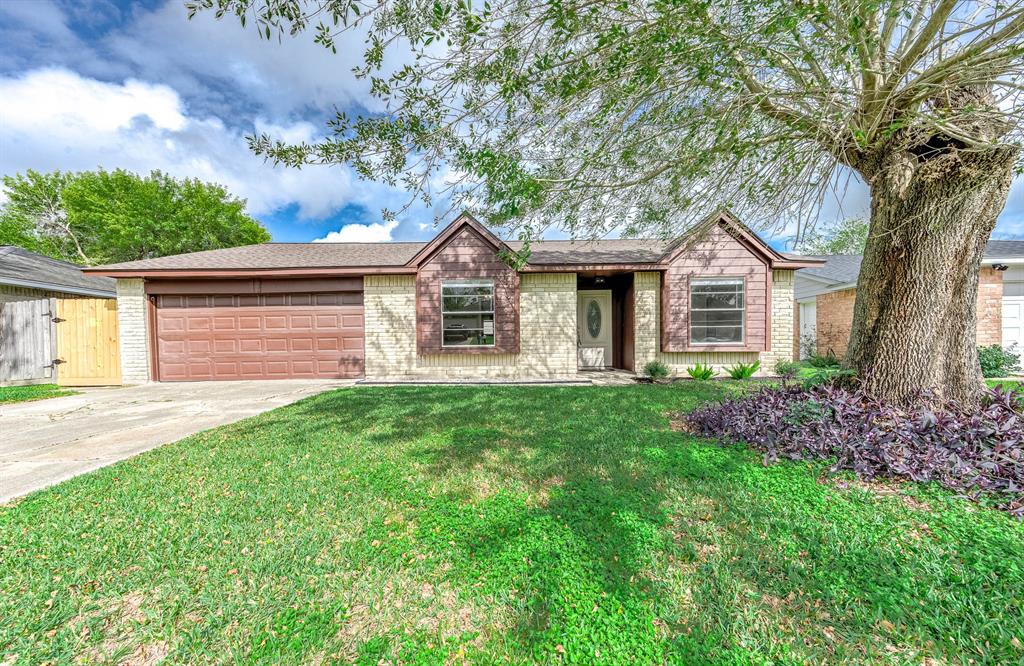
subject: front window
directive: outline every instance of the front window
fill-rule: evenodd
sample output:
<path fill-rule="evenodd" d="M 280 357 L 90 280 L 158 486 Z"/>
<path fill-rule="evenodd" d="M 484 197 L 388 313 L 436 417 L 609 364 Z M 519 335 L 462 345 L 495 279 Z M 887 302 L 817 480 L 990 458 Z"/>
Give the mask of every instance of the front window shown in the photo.
<path fill-rule="evenodd" d="M 443 281 L 442 286 L 442 346 L 447 347 L 478 346 L 494 346 L 494 285 L 492 281 L 481 281 Z"/>
<path fill-rule="evenodd" d="M 691 341 L 695 344 L 734 344 L 743 342 L 744 302 L 744 283 L 743 279 L 724 278 L 693 280 L 691 287 Z"/>

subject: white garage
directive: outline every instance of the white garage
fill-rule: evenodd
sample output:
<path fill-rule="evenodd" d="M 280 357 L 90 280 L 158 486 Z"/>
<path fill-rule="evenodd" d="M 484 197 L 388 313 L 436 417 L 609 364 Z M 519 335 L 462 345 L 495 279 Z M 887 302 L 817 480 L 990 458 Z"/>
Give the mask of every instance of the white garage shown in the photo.
<path fill-rule="evenodd" d="M 1016 349 L 1019 355 L 1024 353 L 1024 266 L 1011 266 L 1004 272 L 1003 281 L 1002 324 L 1002 343 L 1004 347 L 1008 347 L 1012 344 L 1016 344 Z"/>

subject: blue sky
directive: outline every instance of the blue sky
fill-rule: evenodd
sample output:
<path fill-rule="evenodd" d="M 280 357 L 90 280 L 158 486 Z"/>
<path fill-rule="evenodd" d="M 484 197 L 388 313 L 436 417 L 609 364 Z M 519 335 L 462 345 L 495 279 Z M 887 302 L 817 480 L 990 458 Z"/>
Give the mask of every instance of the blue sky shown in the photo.
<path fill-rule="evenodd" d="M 183 0 L 120 2 L 113 0 L 0 0 L 0 175 L 27 170 L 125 168 L 142 174 L 157 168 L 174 175 L 218 182 L 248 201 L 249 212 L 267 226 L 276 241 L 302 242 L 317 239 L 347 241 L 415 240 L 433 236 L 436 211 L 418 203 L 390 224 L 382 221 L 381 208 L 398 209 L 409 201 L 409 194 L 383 184 L 361 181 L 346 166 L 310 167 L 299 170 L 271 166 L 249 152 L 244 136 L 259 131 L 294 141 L 320 138 L 335 107 L 353 113 L 381 111 L 365 83 L 350 73 L 361 53 L 361 44 L 342 46 L 335 55 L 305 39 L 266 42 L 231 21 L 218 22 L 207 12 L 188 22 Z M 824 202 L 820 213 L 822 220 L 867 215 L 866 189 L 854 186 L 842 197 Z M 1017 181 L 994 236 L 1024 238 L 1024 183 Z M 783 245 L 785 232 L 776 230 L 773 244 Z"/>

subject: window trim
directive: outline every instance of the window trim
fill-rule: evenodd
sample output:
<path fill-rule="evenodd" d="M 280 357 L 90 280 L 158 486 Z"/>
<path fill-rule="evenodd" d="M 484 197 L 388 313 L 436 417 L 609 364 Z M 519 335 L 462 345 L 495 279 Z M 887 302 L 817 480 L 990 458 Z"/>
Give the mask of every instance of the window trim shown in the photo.
<path fill-rule="evenodd" d="M 495 280 L 491 278 L 472 278 L 468 279 L 440 279 L 440 347 L 445 350 L 476 349 L 488 349 L 495 348 L 497 344 L 497 326 L 496 287 Z M 458 345 L 445 344 L 445 329 L 444 320 L 446 315 L 456 315 L 491 314 L 494 331 L 492 335 L 494 341 L 489 344 L 468 345 L 464 344 Z M 445 287 L 490 287 L 492 305 L 491 310 L 484 310 L 472 312 L 455 312 L 445 313 Z M 469 330 L 479 330 L 477 329 L 465 329 Z"/>
<path fill-rule="evenodd" d="M 722 275 L 718 276 L 711 276 L 693 277 L 689 280 L 687 305 L 689 315 L 687 329 L 690 347 L 743 347 L 747 346 L 746 327 L 747 306 L 746 297 L 748 290 L 747 277 L 743 275 Z M 699 342 L 695 340 L 693 332 L 694 326 L 692 313 L 696 310 L 693 307 L 693 287 L 700 282 L 727 281 L 741 284 L 742 290 L 741 307 L 737 310 L 741 313 L 740 322 L 740 340 L 732 342 Z M 735 312 L 737 309 L 712 309 L 702 308 L 698 311 L 712 311 Z"/>

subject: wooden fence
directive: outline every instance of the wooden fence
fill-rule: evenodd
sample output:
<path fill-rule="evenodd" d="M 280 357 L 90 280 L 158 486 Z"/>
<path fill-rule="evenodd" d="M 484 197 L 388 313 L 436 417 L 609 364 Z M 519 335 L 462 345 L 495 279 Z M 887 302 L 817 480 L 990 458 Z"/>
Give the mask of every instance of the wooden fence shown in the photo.
<path fill-rule="evenodd" d="M 68 386 L 109 385 L 121 383 L 116 301 L 112 299 L 57 299 L 57 357 L 61 362 L 58 369 L 58 383 Z"/>
<path fill-rule="evenodd" d="M 73 298 L 69 299 L 45 299 L 0 303 L 0 384 L 55 383 L 67 386 L 111 385 L 121 382 L 116 301 L 112 299 Z"/>
<path fill-rule="evenodd" d="M 56 307 L 56 299 L 40 299 L 0 303 L 0 384 L 24 384 L 53 382 L 55 377 L 53 361 L 57 356 L 55 324 L 53 314 Z"/>

